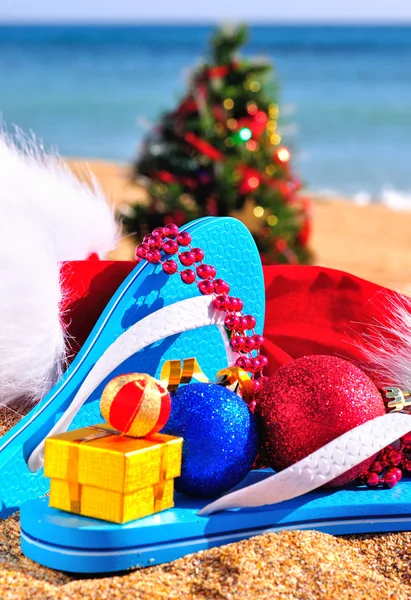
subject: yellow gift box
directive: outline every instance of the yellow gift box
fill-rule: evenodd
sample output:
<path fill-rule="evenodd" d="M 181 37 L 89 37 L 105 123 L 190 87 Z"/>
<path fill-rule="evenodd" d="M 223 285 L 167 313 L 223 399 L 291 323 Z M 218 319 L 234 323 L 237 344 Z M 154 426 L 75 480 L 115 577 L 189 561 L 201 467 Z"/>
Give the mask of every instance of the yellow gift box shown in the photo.
<path fill-rule="evenodd" d="M 165 510 L 174 506 L 174 479 L 165 480 L 157 484 L 143 488 L 127 494 L 122 494 L 114 491 L 57 479 L 52 479 L 50 483 L 50 506 L 62 510 L 108 521 L 118 523 L 124 523 L 134 520 Z"/>
<path fill-rule="evenodd" d="M 181 474 L 182 439 L 164 434 L 156 434 L 143 438 L 134 438 L 122 435 L 107 424 L 103 424 L 71 431 L 45 439 L 45 476 L 51 478 L 50 497 L 50 506 L 63 510 L 115 522 L 122 523 L 164 510 L 173 506 L 174 478 Z"/>

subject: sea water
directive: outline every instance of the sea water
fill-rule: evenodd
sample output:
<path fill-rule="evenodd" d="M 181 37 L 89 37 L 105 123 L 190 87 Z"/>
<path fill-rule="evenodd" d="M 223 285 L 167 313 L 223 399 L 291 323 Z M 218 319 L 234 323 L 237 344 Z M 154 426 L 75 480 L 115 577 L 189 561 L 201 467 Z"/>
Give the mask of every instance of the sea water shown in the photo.
<path fill-rule="evenodd" d="M 275 72 L 280 84 L 283 139 L 293 147 L 296 171 L 310 190 L 351 196 L 357 202 L 382 201 L 396 207 L 411 206 L 411 27 L 331 26 L 252 26 L 245 54 L 249 56 L 264 56 L 275 63 Z M 0 26 L 0 111 L 4 123 L 9 129 L 14 125 L 35 133 L 48 146 L 55 146 L 63 155 L 123 161 L 133 161 L 143 137 L 162 112 L 172 108 L 185 91 L 189 69 L 199 63 L 206 53 L 212 26 Z"/>

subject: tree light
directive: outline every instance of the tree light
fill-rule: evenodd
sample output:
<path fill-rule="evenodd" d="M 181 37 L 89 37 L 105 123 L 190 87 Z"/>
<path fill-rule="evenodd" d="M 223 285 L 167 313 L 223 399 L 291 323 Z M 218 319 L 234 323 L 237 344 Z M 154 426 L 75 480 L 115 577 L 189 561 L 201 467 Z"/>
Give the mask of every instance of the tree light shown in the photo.
<path fill-rule="evenodd" d="M 246 147 L 249 151 L 253 152 L 259 149 L 259 144 L 254 140 L 250 139 L 250 140 L 246 142 Z"/>
<path fill-rule="evenodd" d="M 250 115 L 254 115 L 257 113 L 258 109 L 257 105 L 254 103 L 250 103 L 248 104 L 247 105 L 247 111 Z"/>
<path fill-rule="evenodd" d="M 269 109 L 269 115 L 271 119 L 275 119 L 277 118 L 279 114 L 279 110 L 278 105 L 274 104 L 270 104 Z"/>
<path fill-rule="evenodd" d="M 249 177 L 247 181 L 248 184 L 251 189 L 256 189 L 259 185 L 260 182 L 259 181 L 257 177 L 251 176 L 253 177 Z"/>
<path fill-rule="evenodd" d="M 280 161 L 284 163 L 289 161 L 290 157 L 290 153 L 288 149 L 284 147 L 280 148 L 279 148 L 277 152 L 277 156 Z"/>
<path fill-rule="evenodd" d="M 244 141 L 248 141 L 252 136 L 252 133 L 250 129 L 246 127 L 240 129 L 239 134 L 240 139 Z"/>
<path fill-rule="evenodd" d="M 259 218 L 261 218 L 264 214 L 264 208 L 260 206 L 256 206 L 253 211 L 254 215 Z"/>
<path fill-rule="evenodd" d="M 252 81 L 249 85 L 251 91 L 253 92 L 257 92 L 260 90 L 261 86 L 259 82 L 257 81 Z"/>

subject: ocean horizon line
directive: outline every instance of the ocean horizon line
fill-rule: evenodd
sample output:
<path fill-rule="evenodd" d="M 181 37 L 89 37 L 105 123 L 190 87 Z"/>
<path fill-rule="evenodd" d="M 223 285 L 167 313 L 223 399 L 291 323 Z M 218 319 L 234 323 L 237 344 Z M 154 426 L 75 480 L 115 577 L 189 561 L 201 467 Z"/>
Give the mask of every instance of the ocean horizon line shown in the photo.
<path fill-rule="evenodd" d="M 169 20 L 165 21 L 147 20 L 96 20 L 66 20 L 62 21 L 58 20 L 25 21 L 7 20 L 0 21 L 0 28 L 17 27 L 25 27 L 29 28 L 42 27 L 100 27 L 107 28 L 162 27 L 166 28 L 173 27 L 214 27 L 217 25 L 238 25 L 245 24 L 251 27 L 265 28 L 268 27 L 298 27 L 305 28 L 328 27 L 337 29 L 344 28 L 379 28 L 383 29 L 390 28 L 407 28 L 411 27 L 411 19 L 405 21 L 369 20 L 349 20 L 345 21 L 321 20 L 317 21 L 305 20 L 261 20 L 253 21 L 245 19 L 225 19 L 223 18 L 210 21 L 186 20 Z"/>

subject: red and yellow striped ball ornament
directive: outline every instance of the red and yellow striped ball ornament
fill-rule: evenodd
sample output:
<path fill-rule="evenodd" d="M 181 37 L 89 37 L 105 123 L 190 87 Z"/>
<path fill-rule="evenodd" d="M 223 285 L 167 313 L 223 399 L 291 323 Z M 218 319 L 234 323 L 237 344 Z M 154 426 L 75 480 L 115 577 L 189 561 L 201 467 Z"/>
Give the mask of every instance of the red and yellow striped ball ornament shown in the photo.
<path fill-rule="evenodd" d="M 171 403 L 168 391 L 161 383 L 149 375 L 145 374 L 132 373 L 116 377 L 109 382 L 103 392 L 100 403 L 100 407 L 103 418 L 115 429 L 129 436 L 136 437 L 143 437 L 156 433 L 164 427 L 170 415 Z"/>

